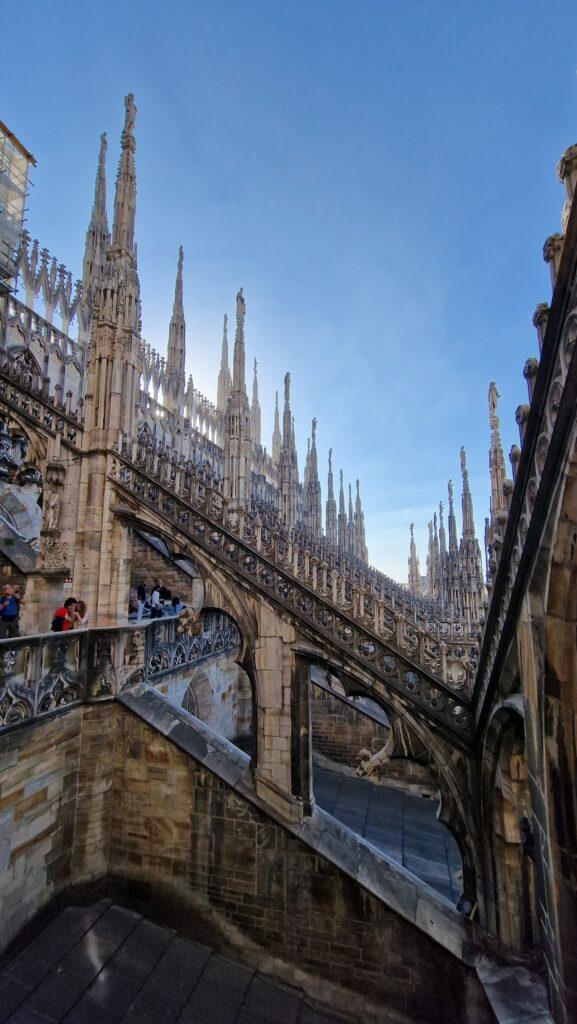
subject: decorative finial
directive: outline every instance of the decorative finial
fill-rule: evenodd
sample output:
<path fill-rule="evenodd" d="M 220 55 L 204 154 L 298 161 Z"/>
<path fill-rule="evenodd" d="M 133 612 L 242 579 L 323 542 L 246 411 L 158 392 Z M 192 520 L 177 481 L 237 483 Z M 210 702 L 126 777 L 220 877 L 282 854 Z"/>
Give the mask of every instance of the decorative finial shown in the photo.
<path fill-rule="evenodd" d="M 413 539 L 414 533 L 414 523 L 411 522 L 410 525 L 410 529 L 411 539 Z"/>
<path fill-rule="evenodd" d="M 284 391 L 285 403 L 289 404 L 290 398 L 290 373 L 286 372 L 284 379 Z"/>

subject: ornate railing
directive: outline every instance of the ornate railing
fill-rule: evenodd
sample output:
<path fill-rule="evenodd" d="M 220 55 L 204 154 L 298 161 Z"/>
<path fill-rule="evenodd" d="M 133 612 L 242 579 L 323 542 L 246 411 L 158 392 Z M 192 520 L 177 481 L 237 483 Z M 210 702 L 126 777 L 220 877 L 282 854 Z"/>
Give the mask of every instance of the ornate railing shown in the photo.
<path fill-rule="evenodd" d="M 190 473 L 176 469 L 174 478 L 168 466 L 159 465 L 146 471 L 130 463 L 124 455 L 109 455 L 109 474 L 119 490 L 137 498 L 140 506 L 153 510 L 174 533 L 175 529 L 220 562 L 227 571 L 250 582 L 253 587 L 293 614 L 304 628 L 338 651 L 340 657 L 344 652 L 362 668 L 427 712 L 429 716 L 463 736 L 467 734 L 470 722 L 467 686 L 471 671 L 467 666 L 467 650 L 456 645 L 447 645 L 424 635 L 364 590 L 355 586 L 279 536 L 273 534 L 247 514 L 229 509 L 221 495 Z"/>
<path fill-rule="evenodd" d="M 173 617 L 115 627 L 42 634 L 0 641 L 0 731 L 29 720 L 41 718 L 73 706 L 111 698 L 127 686 L 143 683 L 154 685 L 170 673 L 183 670 L 239 648 L 241 637 L 232 620 L 221 625 L 213 612 L 199 618 L 199 634 L 192 637 L 178 633 L 178 619 Z"/>

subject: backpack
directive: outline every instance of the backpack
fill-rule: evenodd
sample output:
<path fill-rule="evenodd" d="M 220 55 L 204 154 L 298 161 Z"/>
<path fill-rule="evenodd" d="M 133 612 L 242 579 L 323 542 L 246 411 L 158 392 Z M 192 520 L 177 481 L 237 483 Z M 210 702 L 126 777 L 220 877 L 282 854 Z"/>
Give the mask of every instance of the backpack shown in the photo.
<path fill-rule="evenodd" d="M 63 630 L 64 616 L 55 615 L 52 621 L 51 626 L 51 631 L 58 632 Z"/>

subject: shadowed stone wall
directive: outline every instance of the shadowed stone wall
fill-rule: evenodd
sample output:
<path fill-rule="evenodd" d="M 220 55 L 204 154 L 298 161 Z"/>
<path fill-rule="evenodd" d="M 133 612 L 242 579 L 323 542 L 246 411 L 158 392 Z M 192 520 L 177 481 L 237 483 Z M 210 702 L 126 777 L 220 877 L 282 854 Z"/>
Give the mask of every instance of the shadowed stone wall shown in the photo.
<path fill-rule="evenodd" d="M 184 604 L 193 607 L 198 605 L 199 590 L 202 586 L 200 580 L 194 580 L 185 572 L 177 567 L 173 561 L 166 558 L 150 544 L 137 534 L 132 532 L 131 587 L 136 589 L 139 583 L 143 582 L 146 586 L 148 595 L 150 594 L 154 580 L 158 578 L 166 588 L 170 590 L 173 596 L 178 596 Z"/>
<path fill-rule="evenodd" d="M 313 755 L 318 763 L 326 767 L 345 769 L 347 774 L 355 772 L 361 759 L 359 755 L 361 750 L 369 751 L 371 755 L 378 753 L 384 746 L 390 734 L 390 728 L 352 706 L 350 702 L 322 686 L 314 683 L 311 687 L 311 708 L 313 739 Z M 429 773 L 423 766 L 405 758 L 386 759 L 370 777 L 371 781 L 404 790 L 415 795 L 438 798 L 438 793 Z"/>
<path fill-rule="evenodd" d="M 492 1019 L 473 974 L 455 958 L 367 892 L 360 885 L 242 798 L 223 782 L 131 714 L 119 708 L 109 869 L 111 874 L 140 879 L 173 893 L 186 906 L 208 908 L 212 922 L 219 920 L 224 931 L 234 925 L 244 937 L 292 970 L 293 980 L 303 983 L 303 972 L 350 991 L 353 1004 L 376 1020 L 371 1010 L 377 1003 L 398 1021 L 487 1022 Z"/>
<path fill-rule="evenodd" d="M 399 1022 L 435 1021 L 489 1023 L 492 1019 L 474 972 L 413 924 L 398 915 L 338 867 L 333 865 L 118 703 L 103 703 L 73 710 L 64 715 L 16 730 L 0 739 L 1 777 L 0 803 L 2 848 L 0 891 L 3 900 L 1 941 L 4 947 L 43 905 L 72 884 L 140 885 L 139 893 L 162 894 L 162 906 L 177 905 L 183 918 L 193 917 L 219 932 L 224 943 L 261 967 L 364 1015 L 367 1020 L 393 1019 Z"/>
<path fill-rule="evenodd" d="M 79 708 L 62 717 L 32 725 L 3 736 L 0 742 L 0 945 L 4 948 L 38 909 L 70 882 L 80 756 L 83 709 Z"/>
<path fill-rule="evenodd" d="M 311 707 L 313 738 L 313 750 L 334 762 L 356 768 L 359 762 L 359 753 L 362 749 L 369 750 L 371 754 L 377 753 L 385 744 L 389 735 L 389 729 L 369 716 L 358 713 L 350 705 L 321 686 L 313 684 L 311 688 Z"/>

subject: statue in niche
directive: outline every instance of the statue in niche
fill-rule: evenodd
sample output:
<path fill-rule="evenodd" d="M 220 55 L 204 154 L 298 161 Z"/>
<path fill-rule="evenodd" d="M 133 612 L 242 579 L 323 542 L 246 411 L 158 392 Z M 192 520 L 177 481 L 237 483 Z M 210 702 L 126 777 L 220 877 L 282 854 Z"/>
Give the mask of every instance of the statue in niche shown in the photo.
<path fill-rule="evenodd" d="M 46 498 L 44 514 L 44 528 L 48 530 L 54 530 L 58 529 L 58 523 L 61 506 L 61 498 L 57 491 L 50 491 Z"/>

